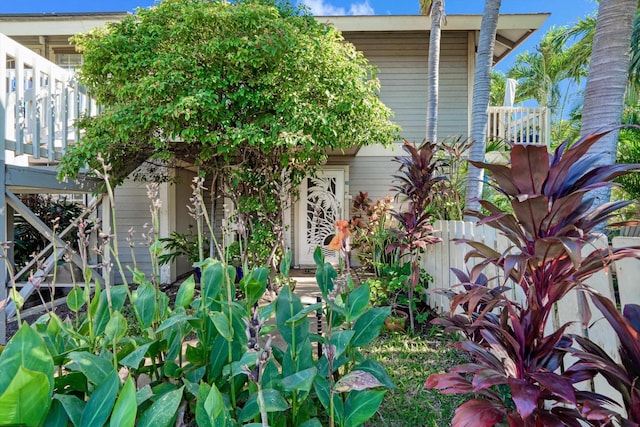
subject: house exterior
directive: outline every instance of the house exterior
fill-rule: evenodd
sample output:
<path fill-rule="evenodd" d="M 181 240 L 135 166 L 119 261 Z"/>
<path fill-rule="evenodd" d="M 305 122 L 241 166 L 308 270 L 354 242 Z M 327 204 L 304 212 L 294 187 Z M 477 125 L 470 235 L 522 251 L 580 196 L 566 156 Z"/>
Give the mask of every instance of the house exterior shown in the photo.
<path fill-rule="evenodd" d="M 422 142 L 425 131 L 428 48 L 430 18 L 425 16 L 333 16 L 316 18 L 335 26 L 342 31 L 345 39 L 353 43 L 379 70 L 377 75 L 381 82 L 381 98 L 395 113 L 394 119 L 402 128 L 402 136 L 410 141 Z M 330 153 L 329 160 L 316 177 L 305 180 L 300 190 L 301 198 L 290 211 L 290 226 L 287 241 L 293 252 L 293 265 L 304 266 L 313 264 L 312 253 L 317 244 L 322 244 L 333 231 L 333 219 L 348 218 L 352 195 L 365 190 L 374 201 L 389 194 L 397 164 L 390 160 L 401 153 L 399 140 L 393 147 L 367 146 L 344 153 Z M 448 15 L 442 34 L 438 138 L 469 136 L 475 52 L 482 17 L 478 15 Z M 0 32 L 62 67 L 71 69 L 80 65 L 82 58 L 67 41 L 70 36 L 124 17 L 126 13 L 80 13 L 76 14 L 38 14 L 0 15 Z M 144 244 L 143 225 L 150 222 L 146 183 L 130 179 L 116 190 L 117 218 L 121 260 L 126 264 L 134 263 L 127 237 L 129 229 L 136 229 L 134 251 L 138 268 L 148 274 L 151 270 L 150 257 Z M 196 171 L 186 165 L 169 172 L 179 178 L 176 184 L 164 183 L 160 185 L 161 210 L 160 235 L 165 238 L 172 231 L 186 233 L 195 227 L 195 221 L 187 212 L 191 181 Z M 501 15 L 498 25 L 494 62 L 499 62 L 541 26 L 549 14 Z M 185 259 L 175 265 L 162 267 L 161 278 L 162 282 L 171 282 L 192 268 Z M 37 162 L 28 156 L 7 153 L 7 163 L 22 164 L 30 168 L 37 167 Z M 223 200 L 216 200 L 210 205 L 216 219 L 224 215 Z M 318 197 L 329 199 L 325 213 L 319 211 Z M 5 105 L 11 90 L 8 84 Z M 5 137 L 5 147 L 9 147 L 9 138 Z M 10 69 L 10 54 L 6 59 Z"/>

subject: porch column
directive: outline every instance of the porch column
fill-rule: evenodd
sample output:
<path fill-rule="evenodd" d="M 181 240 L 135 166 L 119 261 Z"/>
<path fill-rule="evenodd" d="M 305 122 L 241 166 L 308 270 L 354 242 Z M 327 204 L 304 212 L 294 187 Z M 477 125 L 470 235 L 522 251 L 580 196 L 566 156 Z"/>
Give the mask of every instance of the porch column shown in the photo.
<path fill-rule="evenodd" d="M 5 194 L 6 183 L 5 178 L 6 169 L 5 164 L 6 119 L 6 99 L 5 95 L 7 92 L 6 78 L 7 74 L 6 65 L 6 49 L 2 43 L 0 43 L 0 243 L 4 243 L 8 241 L 7 230 L 7 219 L 8 215 Z M 8 259 L 0 259 L 1 264 L 0 269 L 0 308 L 0 344 L 6 344 L 6 321 L 7 317 L 4 308 L 6 303 L 8 282 L 7 265 Z M 7 256 L 9 254 L 5 253 L 3 255 Z"/>
<path fill-rule="evenodd" d="M 159 211 L 159 238 L 169 237 L 171 231 L 176 229 L 176 199 L 175 195 L 176 189 L 176 185 L 171 183 L 172 179 L 169 179 L 169 182 L 164 182 L 159 185 L 159 197 L 162 204 Z M 175 262 L 160 266 L 160 283 L 165 284 L 175 283 L 177 275 Z M 174 178 L 175 172 L 170 168 L 171 178 Z"/>

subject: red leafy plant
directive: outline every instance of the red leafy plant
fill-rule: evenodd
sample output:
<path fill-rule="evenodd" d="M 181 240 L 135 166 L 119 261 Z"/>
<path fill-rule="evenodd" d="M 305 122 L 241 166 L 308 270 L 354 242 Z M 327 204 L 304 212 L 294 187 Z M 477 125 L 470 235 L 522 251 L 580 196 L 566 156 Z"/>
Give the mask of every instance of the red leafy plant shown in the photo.
<path fill-rule="evenodd" d="M 609 185 L 614 178 L 638 168 L 638 165 L 614 165 L 595 167 L 588 149 L 609 131 L 604 131 L 584 137 L 569 148 L 566 141 L 551 155 L 544 146 L 516 145 L 512 148 L 509 166 L 472 162 L 474 166 L 488 170 L 495 188 L 507 197 L 513 210 L 513 214 L 504 212 L 488 201 L 480 201 L 485 212 L 473 212 L 481 224 L 489 224 L 509 239 L 511 247 L 502 254 L 479 242 L 465 241 L 472 248 L 466 256 L 480 259 L 468 276 L 457 274 L 464 283 L 452 298 L 451 310 L 447 318 L 436 320 L 450 331 L 460 331 L 469 339 L 455 344 L 472 354 L 473 362 L 455 367 L 449 373 L 432 374 L 424 386 L 448 393 L 474 393 L 478 396 L 460 406 L 453 420 L 454 426 L 492 426 L 506 421 L 509 426 L 560 426 L 601 425 L 611 421 L 616 415 L 603 405 L 614 403 L 604 396 L 576 388 L 577 383 L 594 378 L 595 359 L 584 358 L 583 363 L 561 372 L 567 354 L 577 351 L 573 346 L 574 338 L 565 332 L 570 323 L 562 325 L 549 335 L 544 332 L 558 301 L 573 289 L 584 287 L 583 281 L 615 260 L 640 254 L 633 248 L 597 249 L 584 256 L 581 252 L 598 236 L 594 228 L 608 220 L 628 202 L 611 202 L 595 207 L 589 191 Z M 498 266 L 522 295 L 521 301 L 513 301 L 503 288 L 490 288 L 486 280 L 478 280 L 480 271 L 489 265 Z M 510 398 L 496 390 L 509 389 Z"/>
<path fill-rule="evenodd" d="M 415 331 L 415 324 L 413 308 L 414 298 L 414 291 L 420 280 L 420 273 L 419 256 L 428 246 L 442 241 L 441 237 L 433 236 L 435 231 L 431 224 L 432 213 L 427 209 L 437 196 L 439 190 L 447 180 L 442 172 L 443 160 L 436 156 L 437 144 L 427 141 L 418 146 L 405 140 L 403 149 L 408 155 L 395 157 L 394 161 L 400 163 L 398 173 L 392 176 L 397 184 L 392 188 L 396 193 L 396 199 L 405 203 L 402 210 L 393 209 L 390 214 L 397 222 L 399 227 L 393 231 L 398 239 L 386 248 L 387 253 L 399 249 L 402 254 L 410 256 L 411 269 L 410 282 L 408 287 L 409 309 L 409 316 L 411 331 Z"/>
<path fill-rule="evenodd" d="M 620 415 L 616 416 L 621 426 L 640 426 L 640 305 L 634 304 L 626 304 L 622 315 L 611 300 L 594 292 L 590 292 L 593 301 L 615 331 L 619 339 L 620 345 L 619 351 L 621 363 L 615 362 L 608 353 L 590 340 L 578 336 L 574 337 L 582 350 L 572 354 L 580 359 L 569 368 L 569 372 L 589 372 L 590 376 L 600 373 L 614 389 L 622 395 L 622 404 L 626 412 L 626 418 Z"/>

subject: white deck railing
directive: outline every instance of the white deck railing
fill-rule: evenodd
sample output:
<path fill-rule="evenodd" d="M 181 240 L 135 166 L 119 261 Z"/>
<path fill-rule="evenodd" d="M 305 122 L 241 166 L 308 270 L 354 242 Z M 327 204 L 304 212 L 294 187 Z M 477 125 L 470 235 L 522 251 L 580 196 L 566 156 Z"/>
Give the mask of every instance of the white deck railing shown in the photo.
<path fill-rule="evenodd" d="M 95 113 L 96 105 L 76 79 L 74 73 L 61 68 L 34 52 L 4 35 L 0 33 L 0 141 L 5 149 L 13 152 L 17 155 L 27 154 L 36 159 L 45 159 L 50 162 L 58 161 L 68 145 L 78 140 L 79 135 L 74 123 L 81 115 Z"/>
<path fill-rule="evenodd" d="M 518 143 L 541 144 L 549 146 L 550 142 L 550 116 L 548 108 L 506 107 L 489 107 L 488 133 L 487 134 L 489 138 L 497 138 Z"/>

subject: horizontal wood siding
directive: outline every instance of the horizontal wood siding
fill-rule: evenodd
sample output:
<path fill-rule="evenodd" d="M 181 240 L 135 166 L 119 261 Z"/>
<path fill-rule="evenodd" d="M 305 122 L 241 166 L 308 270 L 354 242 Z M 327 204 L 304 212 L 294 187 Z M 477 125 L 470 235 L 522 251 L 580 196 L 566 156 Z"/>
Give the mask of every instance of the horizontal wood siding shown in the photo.
<path fill-rule="evenodd" d="M 345 38 L 356 46 L 379 70 L 377 75 L 381 83 L 381 100 L 395 112 L 394 121 L 402 127 L 402 136 L 410 141 L 421 142 L 424 138 L 426 123 L 428 33 L 409 32 L 400 34 L 384 33 L 344 33 Z M 467 135 L 468 125 L 468 53 L 467 32 L 443 32 L 441 49 L 440 72 L 438 131 L 439 140 L 449 136 Z"/>
<path fill-rule="evenodd" d="M 127 179 L 123 184 L 115 189 L 115 204 L 119 258 L 125 270 L 127 280 L 131 281 L 131 274 L 126 266 L 134 266 L 134 261 L 128 241 L 129 230 L 133 228 L 132 242 L 134 246 L 135 261 L 138 269 L 150 277 L 152 271 L 149 251 L 147 242 L 143 235 L 147 235 L 147 231 L 144 227 L 145 224 L 151 224 L 150 201 L 147 196 L 146 183 Z M 123 282 L 118 272 L 115 272 L 114 279 L 117 284 Z"/>
<path fill-rule="evenodd" d="M 391 190 L 392 182 L 392 175 L 396 172 L 398 164 L 391 161 L 391 157 L 347 157 L 330 159 L 329 164 L 342 165 L 349 165 L 349 192 L 352 197 L 356 195 L 361 191 L 369 193 L 369 197 L 375 202 L 377 200 L 393 194 Z"/>

